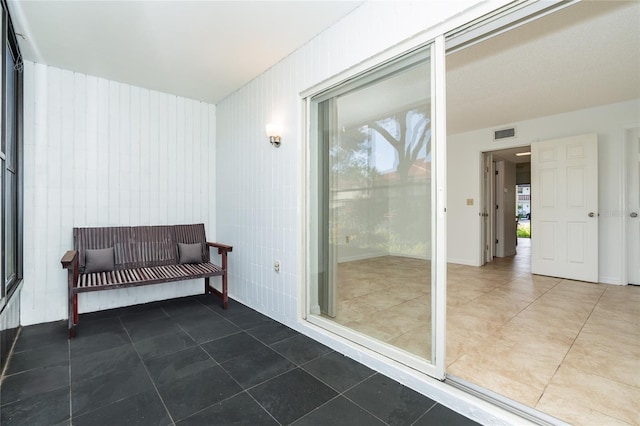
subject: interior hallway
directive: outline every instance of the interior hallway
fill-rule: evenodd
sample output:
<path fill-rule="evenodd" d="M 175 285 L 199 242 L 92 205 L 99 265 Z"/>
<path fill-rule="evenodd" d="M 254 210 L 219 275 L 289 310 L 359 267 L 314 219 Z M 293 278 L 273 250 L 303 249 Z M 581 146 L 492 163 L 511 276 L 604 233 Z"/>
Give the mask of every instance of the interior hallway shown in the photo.
<path fill-rule="evenodd" d="M 530 274 L 530 239 L 519 239 L 517 256 L 500 258 L 480 268 L 453 264 L 448 265 L 447 314 L 447 373 L 574 424 L 640 425 L 640 326 L 640 287 L 595 284 Z M 425 358 L 431 359 L 430 311 L 431 290 L 424 277 L 430 277 L 429 262 L 396 257 L 386 257 L 339 264 L 339 297 L 336 321 Z"/>

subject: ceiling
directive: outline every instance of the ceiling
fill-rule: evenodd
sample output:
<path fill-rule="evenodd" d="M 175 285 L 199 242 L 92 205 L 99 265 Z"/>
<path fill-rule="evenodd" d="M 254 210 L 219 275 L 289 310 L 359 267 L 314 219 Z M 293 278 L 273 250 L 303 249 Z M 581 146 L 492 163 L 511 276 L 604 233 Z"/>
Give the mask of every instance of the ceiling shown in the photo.
<path fill-rule="evenodd" d="M 446 59 L 447 75 L 447 133 L 453 134 L 495 126 L 503 126 L 523 120 L 640 98 L 640 1 L 584 1 L 449 55 Z"/>
<path fill-rule="evenodd" d="M 28 60 L 215 104 L 265 71 L 360 5 L 364 1 L 56 1 L 23 1 L 9 0 L 8 4 L 16 32 L 22 35 L 18 37 L 22 55 Z"/>
<path fill-rule="evenodd" d="M 504 149 L 492 152 L 494 159 L 501 160 L 505 160 L 516 164 L 523 163 L 530 163 L 531 159 L 530 155 L 515 155 L 529 152 L 530 154 L 531 147 L 529 144 L 528 146 L 518 147 L 514 148 Z"/>
<path fill-rule="evenodd" d="M 157 1 L 9 1 L 9 5 L 23 55 L 28 60 L 212 103 L 218 102 L 269 68 L 360 5 L 363 1 Z M 527 119 L 640 98 L 640 1 L 583 1 L 447 56 L 447 130 L 449 134 L 506 125 Z M 386 94 L 379 99 L 392 102 Z"/>

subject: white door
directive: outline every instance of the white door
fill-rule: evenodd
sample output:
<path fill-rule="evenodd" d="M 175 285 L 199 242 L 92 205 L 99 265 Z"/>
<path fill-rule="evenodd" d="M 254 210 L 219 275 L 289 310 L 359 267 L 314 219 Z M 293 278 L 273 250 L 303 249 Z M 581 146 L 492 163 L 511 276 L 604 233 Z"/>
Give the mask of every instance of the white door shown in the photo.
<path fill-rule="evenodd" d="M 627 248 L 628 283 L 633 284 L 640 285 L 640 127 L 627 130 L 626 135 L 626 140 L 627 148 L 626 152 L 627 162 L 627 230 L 626 234 L 628 250 Z"/>
<path fill-rule="evenodd" d="M 583 135 L 546 141 L 532 144 L 531 165 L 532 169 L 531 208 L 532 238 L 532 273 L 578 280 L 594 282 L 598 282 L 598 173 L 597 134 Z"/>
<path fill-rule="evenodd" d="M 493 198 L 494 192 L 494 180 L 495 173 L 494 169 L 493 156 L 491 153 L 483 153 L 483 189 L 482 206 L 480 214 L 482 232 L 481 259 L 481 266 L 493 260 L 495 238 L 493 236 L 493 222 L 495 215 L 490 213 L 495 213 L 495 203 Z"/>

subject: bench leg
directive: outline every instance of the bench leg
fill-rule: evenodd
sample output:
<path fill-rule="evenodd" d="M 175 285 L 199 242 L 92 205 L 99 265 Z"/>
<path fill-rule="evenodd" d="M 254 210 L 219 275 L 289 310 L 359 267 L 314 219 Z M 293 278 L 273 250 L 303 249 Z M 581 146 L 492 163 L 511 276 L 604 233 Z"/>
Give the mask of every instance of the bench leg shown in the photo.
<path fill-rule="evenodd" d="M 76 326 L 79 322 L 78 309 L 78 296 L 76 293 L 74 296 L 74 323 Z"/>
<path fill-rule="evenodd" d="M 68 323 L 69 333 L 69 338 L 75 337 L 75 326 L 78 322 L 77 303 L 77 296 L 70 292 L 69 297 Z"/>
<path fill-rule="evenodd" d="M 228 306 L 228 298 L 227 279 L 227 275 L 226 273 L 222 275 L 222 291 L 223 309 L 227 310 Z"/>
<path fill-rule="evenodd" d="M 218 290 L 210 285 L 210 282 L 208 277 L 205 278 L 205 294 L 212 294 L 216 296 L 222 300 L 223 304 L 223 309 L 227 310 L 228 306 L 228 301 L 227 282 L 226 273 L 222 277 L 222 291 L 218 291 Z"/>

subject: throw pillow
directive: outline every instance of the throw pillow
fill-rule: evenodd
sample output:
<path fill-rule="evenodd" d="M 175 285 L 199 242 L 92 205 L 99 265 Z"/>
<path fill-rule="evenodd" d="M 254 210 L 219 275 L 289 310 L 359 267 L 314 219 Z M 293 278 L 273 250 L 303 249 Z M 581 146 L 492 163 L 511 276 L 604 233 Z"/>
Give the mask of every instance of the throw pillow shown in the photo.
<path fill-rule="evenodd" d="M 85 273 L 90 273 L 112 271 L 115 269 L 114 252 L 114 247 L 103 249 L 89 249 L 85 250 Z"/>
<path fill-rule="evenodd" d="M 202 263 L 203 260 L 202 255 L 202 246 L 200 243 L 190 244 L 178 243 L 179 253 L 179 263 L 183 264 Z"/>

